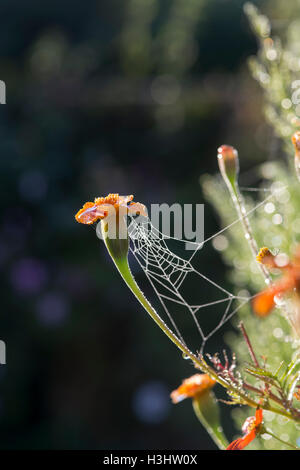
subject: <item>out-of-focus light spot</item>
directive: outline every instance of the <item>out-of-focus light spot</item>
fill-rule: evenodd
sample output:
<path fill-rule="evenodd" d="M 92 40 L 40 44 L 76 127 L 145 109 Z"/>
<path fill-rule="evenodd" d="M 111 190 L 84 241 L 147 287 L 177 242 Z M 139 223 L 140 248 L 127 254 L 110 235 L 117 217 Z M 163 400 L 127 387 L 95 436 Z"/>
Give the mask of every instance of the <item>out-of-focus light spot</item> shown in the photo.
<path fill-rule="evenodd" d="M 283 334 L 284 334 L 282 329 L 280 328 L 275 328 L 273 331 L 273 336 L 277 339 L 278 339 L 282 338 Z"/>
<path fill-rule="evenodd" d="M 166 418 L 169 412 L 170 406 L 170 400 L 168 391 L 166 387 L 162 382 L 152 381 L 142 384 L 136 391 L 133 398 L 133 404 L 132 404 L 134 412 L 138 419 L 149 424 L 154 424 L 163 422 Z"/>
<path fill-rule="evenodd" d="M 289 440 L 289 435 L 285 433 L 284 433 L 280 435 L 280 439 L 286 442 L 290 441 Z"/>
<path fill-rule="evenodd" d="M 32 202 L 39 201 L 45 197 L 47 190 L 47 182 L 45 177 L 43 173 L 37 170 L 33 170 L 25 173 L 20 177 L 19 184 L 19 191 L 23 199 Z"/>
<path fill-rule="evenodd" d="M 215 237 L 212 242 L 214 248 L 218 251 L 223 251 L 227 249 L 229 242 L 228 244 L 228 239 L 223 235 L 219 235 Z"/>
<path fill-rule="evenodd" d="M 282 125 L 281 127 L 281 131 L 282 135 L 287 137 L 291 134 L 293 130 L 290 126 L 286 125 Z"/>
<path fill-rule="evenodd" d="M 299 448 L 300 446 L 300 436 L 298 439 L 297 437 L 296 443 Z"/>
<path fill-rule="evenodd" d="M 289 263 L 289 256 L 285 253 L 281 253 L 277 255 L 275 259 L 276 265 L 280 268 L 281 268 L 285 266 Z"/>
<path fill-rule="evenodd" d="M 274 49 L 268 49 L 266 53 L 267 59 L 271 61 L 276 60 L 277 56 L 277 51 Z"/>
<path fill-rule="evenodd" d="M 245 289 L 241 289 L 240 292 L 239 290 L 237 295 L 241 297 L 250 297 L 250 293 L 249 291 Z"/>
<path fill-rule="evenodd" d="M 273 213 L 275 210 L 275 205 L 271 202 L 270 202 L 266 204 L 264 208 L 265 212 L 269 214 Z"/>
<path fill-rule="evenodd" d="M 46 34 L 40 38 L 34 46 L 31 54 L 30 61 L 31 66 L 34 71 L 40 74 L 52 74 L 59 71 L 62 65 L 66 50 L 67 50 L 67 44 L 63 35 L 57 32 L 53 33 Z"/>
<path fill-rule="evenodd" d="M 274 214 L 273 218 L 272 216 L 272 221 L 274 225 L 278 225 L 282 224 L 283 220 L 283 218 L 280 214 L 276 213 L 278 214 Z"/>
<path fill-rule="evenodd" d="M 277 201 L 284 204 L 288 202 L 290 198 L 290 194 L 288 190 L 284 189 L 283 189 L 279 191 L 275 194 Z"/>
<path fill-rule="evenodd" d="M 54 292 L 48 292 L 39 299 L 36 305 L 36 312 L 39 319 L 44 325 L 49 326 L 55 326 L 61 324 L 66 318 L 69 312 L 69 303 L 66 297 L 60 293 Z"/>
<path fill-rule="evenodd" d="M 151 96 L 155 102 L 161 105 L 170 105 L 175 103 L 180 96 L 181 88 L 179 83 L 175 76 L 168 75 L 163 75 L 154 79 L 151 86 Z"/>
<path fill-rule="evenodd" d="M 264 420 L 268 422 L 272 422 L 274 419 L 274 413 L 267 410 L 265 410 L 264 413 Z"/>
<path fill-rule="evenodd" d="M 265 85 L 269 83 L 270 81 L 270 75 L 264 72 L 259 72 L 258 75 L 260 81 Z"/>
<path fill-rule="evenodd" d="M 46 267 L 45 267 L 44 263 L 37 259 L 31 258 L 25 258 L 16 262 L 13 266 L 11 272 L 11 282 L 14 288 L 19 292 L 23 294 L 36 294 L 43 288 L 47 281 L 48 276 Z"/>
<path fill-rule="evenodd" d="M 276 174 L 276 168 L 274 164 L 270 163 L 266 163 L 261 166 L 261 173 L 264 178 L 268 179 L 273 178 Z"/>
<path fill-rule="evenodd" d="M 285 109 L 290 109 L 292 107 L 292 103 L 290 99 L 286 98 L 282 100 L 281 103 L 282 107 Z"/>
<path fill-rule="evenodd" d="M 282 425 L 286 425 L 288 422 L 289 421 L 288 418 L 287 418 L 283 416 L 277 416 L 277 420 L 278 424 Z"/>
<path fill-rule="evenodd" d="M 298 104 L 295 109 L 295 114 L 296 112 L 297 116 L 300 116 L 300 105 Z"/>
<path fill-rule="evenodd" d="M 269 440 L 272 439 L 272 436 L 268 435 L 270 434 L 265 433 L 260 436 L 265 440 Z"/>

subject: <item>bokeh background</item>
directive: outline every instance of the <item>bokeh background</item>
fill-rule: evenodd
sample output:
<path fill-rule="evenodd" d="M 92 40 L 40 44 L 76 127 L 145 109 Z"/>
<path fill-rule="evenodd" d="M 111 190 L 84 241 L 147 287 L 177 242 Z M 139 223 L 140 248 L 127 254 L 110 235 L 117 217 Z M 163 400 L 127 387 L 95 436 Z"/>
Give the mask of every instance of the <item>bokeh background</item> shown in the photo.
<path fill-rule="evenodd" d="M 277 142 L 262 115 L 262 93 L 248 72 L 247 57 L 256 53 L 257 45 L 243 12 L 243 0 L 146 0 L 29 1 L 0 0 L 0 79 L 6 82 L 7 104 L 0 107 L 0 285 L 1 307 L 0 337 L 7 345 L 7 365 L 0 365 L 0 449 L 215 449 L 214 445 L 195 418 L 189 401 L 172 406 L 168 394 L 195 371 L 146 315 L 122 282 L 93 229 L 75 224 L 74 215 L 84 202 L 108 193 L 135 194 L 136 200 L 146 204 L 166 202 L 205 203 L 199 183 L 200 175 L 217 172 L 216 149 L 221 143 L 229 143 L 239 148 L 242 159 L 242 175 L 247 173 L 251 185 L 251 165 L 276 154 Z M 199 252 L 198 261 L 216 282 L 226 283 L 226 267 L 212 244 Z M 255 1 L 257 5 L 274 20 L 278 28 L 284 28 L 284 11 L 279 14 L 274 1 Z M 205 204 L 205 234 L 212 234 L 219 229 L 218 218 L 212 208 Z M 224 410 L 224 426 L 230 438 L 235 431 L 229 421 L 229 412 Z M 223 342 L 220 336 L 215 339 L 218 346 Z"/>

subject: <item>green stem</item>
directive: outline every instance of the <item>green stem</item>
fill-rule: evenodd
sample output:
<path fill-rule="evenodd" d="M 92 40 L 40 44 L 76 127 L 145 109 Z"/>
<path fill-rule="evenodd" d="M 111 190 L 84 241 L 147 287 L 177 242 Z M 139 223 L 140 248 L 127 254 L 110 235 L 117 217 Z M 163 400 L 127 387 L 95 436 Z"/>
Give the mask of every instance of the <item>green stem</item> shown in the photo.
<path fill-rule="evenodd" d="M 150 316 L 166 335 L 178 348 L 186 357 L 190 358 L 196 368 L 200 369 L 204 373 L 206 373 L 217 382 L 232 393 L 240 398 L 241 402 L 256 409 L 259 404 L 238 387 L 219 376 L 215 370 L 208 365 L 202 356 L 195 356 L 189 349 L 170 329 L 160 317 L 141 291 L 132 274 L 128 262 L 128 255 L 129 241 L 127 237 L 118 238 L 109 238 L 108 225 L 101 221 L 101 228 L 105 245 L 114 263 L 123 279 L 129 288 Z M 268 405 L 264 408 L 292 419 L 297 420 L 293 415 L 282 410 L 275 409 Z"/>
<path fill-rule="evenodd" d="M 230 384 L 216 373 L 205 361 L 202 357 L 198 357 L 193 354 L 186 345 L 181 342 L 179 338 L 174 334 L 160 317 L 145 297 L 134 279 L 129 266 L 127 257 L 123 257 L 117 259 L 112 256 L 112 258 L 120 274 L 127 285 L 138 300 L 150 316 L 167 336 L 179 349 L 185 356 L 190 358 L 194 365 L 203 372 L 208 374 L 222 386 L 233 393 L 238 395 L 244 403 L 251 407 L 256 408 L 259 404 L 245 393 Z M 266 404 L 263 408 L 286 417 L 295 421 L 295 417 L 283 410 L 278 409 Z"/>
<path fill-rule="evenodd" d="M 249 220 L 242 196 L 240 193 L 238 185 L 235 180 L 233 181 L 227 178 L 225 181 L 236 210 L 240 220 L 243 227 L 244 233 L 253 256 L 265 280 L 266 284 L 270 286 L 272 283 L 272 279 L 266 267 L 262 264 L 257 261 L 256 257 L 258 253 L 258 247 L 252 231 L 251 225 Z M 299 336 L 297 329 L 294 323 L 293 319 L 289 313 L 285 304 L 281 308 L 290 324 L 293 331 Z M 299 176 L 300 174 L 300 166 L 299 168 Z"/>
<path fill-rule="evenodd" d="M 269 435 L 278 441 L 287 446 L 293 449 L 294 450 L 300 450 L 299 448 L 285 441 L 284 441 L 267 429 L 263 427 L 260 434 L 265 433 Z"/>
<path fill-rule="evenodd" d="M 158 325 L 162 330 L 175 345 L 187 356 L 194 362 L 196 362 L 197 358 L 187 347 L 169 328 L 166 324 L 160 317 L 143 294 L 140 289 L 133 277 L 128 262 L 127 258 L 123 258 L 119 260 L 114 260 L 116 266 L 123 279 L 132 292 L 142 305 L 150 316 Z"/>
<path fill-rule="evenodd" d="M 227 185 L 233 202 L 236 210 L 239 217 L 244 230 L 245 236 L 248 243 L 253 256 L 266 282 L 270 284 L 272 280 L 265 266 L 258 262 L 257 263 L 256 257 L 258 253 L 258 247 L 255 238 L 254 238 L 250 222 L 248 218 L 247 213 L 242 196 L 238 188 L 237 183 L 228 181 Z"/>
<path fill-rule="evenodd" d="M 226 438 L 220 425 L 219 413 L 217 405 L 216 399 L 211 391 L 208 391 L 206 395 L 201 395 L 201 397 L 193 399 L 193 408 L 196 415 L 198 419 L 205 428 L 215 443 L 221 450 L 225 450 L 229 444 Z"/>

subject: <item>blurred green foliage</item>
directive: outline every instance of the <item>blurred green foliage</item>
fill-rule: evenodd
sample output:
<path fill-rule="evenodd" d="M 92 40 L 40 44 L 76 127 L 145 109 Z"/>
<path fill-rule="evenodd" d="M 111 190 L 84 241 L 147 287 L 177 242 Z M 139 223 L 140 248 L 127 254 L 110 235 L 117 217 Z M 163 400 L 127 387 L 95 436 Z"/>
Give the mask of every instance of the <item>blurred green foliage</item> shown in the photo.
<path fill-rule="evenodd" d="M 215 447 L 194 416 L 189 402 L 172 408 L 167 395 L 182 379 L 194 372 L 145 315 L 122 283 L 93 231 L 74 222 L 74 214 L 86 200 L 112 192 L 132 194 L 142 203 L 205 202 L 198 183 L 199 174 L 216 172 L 215 149 L 225 140 L 239 148 L 243 157 L 243 171 L 264 160 L 268 151 L 280 148 L 280 143 L 262 117 L 262 95 L 247 70 L 246 58 L 256 53 L 258 47 L 243 11 L 244 0 L 110 0 L 25 2 L 2 0 L 0 8 L 0 70 L 7 87 L 7 104 L 0 109 L 0 229 L 1 337 L 7 344 L 7 364 L 1 367 L 0 406 L 0 448 L 68 449 L 72 448 L 147 449 L 207 449 Z M 208 275 L 223 284 L 226 267 L 212 245 L 199 254 L 199 263 L 208 266 Z M 287 23 L 293 13 L 280 2 L 255 2 Z M 206 230 L 208 235 L 217 231 L 219 220 L 211 206 L 206 205 Z M 230 436 L 233 431 L 226 409 L 223 423 Z"/>
<path fill-rule="evenodd" d="M 263 108 L 268 121 L 273 126 L 275 135 L 282 139 L 278 147 L 271 149 L 264 163 L 253 167 L 251 175 L 253 185 L 258 190 L 256 197 L 251 197 L 251 192 L 245 193 L 246 206 L 250 210 L 268 196 L 268 192 L 264 192 L 266 187 L 272 190 L 285 188 L 255 211 L 251 216 L 250 221 L 259 247 L 267 246 L 274 252 L 286 253 L 291 257 L 299 241 L 299 209 L 300 205 L 299 190 L 299 182 L 294 174 L 293 161 L 294 151 L 291 141 L 291 135 L 298 127 L 300 113 L 298 103 L 293 101 L 292 95 L 295 90 L 292 85 L 300 68 L 300 59 L 296 55 L 299 42 L 299 29 L 295 26 L 300 22 L 297 18 L 299 2 L 289 2 L 289 9 L 285 12 L 287 16 L 282 43 L 279 37 L 271 38 L 271 26 L 268 18 L 257 11 L 253 4 L 247 4 L 245 8 L 260 45 L 258 55 L 249 60 L 251 71 L 264 90 L 264 101 Z M 287 364 L 299 355 L 299 339 L 293 334 L 284 314 L 279 309 L 263 321 L 254 317 L 248 305 L 235 319 L 236 324 L 242 318 L 257 357 L 265 358 L 270 371 L 275 371 L 282 361 Z M 241 228 L 235 226 L 228 235 L 229 239 L 223 252 L 226 264 L 232 267 L 231 278 L 238 292 L 246 287 L 253 294 L 265 287 L 264 280 L 258 271 L 255 261 L 252 256 Z M 224 199 L 224 186 L 219 179 L 208 176 L 203 178 L 203 191 L 217 210 L 223 225 L 228 225 L 236 216 L 233 206 L 228 194 L 227 203 Z M 264 417 L 267 427 L 284 441 L 299 445 L 299 425 L 266 411 Z M 227 342 L 237 355 L 241 371 L 250 357 L 246 345 L 238 334 L 229 331 L 226 336 Z M 256 439 L 251 445 L 251 449 L 286 449 L 287 447 L 269 436 L 263 436 L 263 439 Z M 249 409 L 235 409 L 232 414 L 240 427 L 249 414 Z M 277 2 L 278 8 L 282 16 L 282 2 Z M 280 161 L 276 156 L 281 153 Z M 239 157 L 243 163 L 243 154 Z M 274 5 L 273 15 L 276 10 Z"/>

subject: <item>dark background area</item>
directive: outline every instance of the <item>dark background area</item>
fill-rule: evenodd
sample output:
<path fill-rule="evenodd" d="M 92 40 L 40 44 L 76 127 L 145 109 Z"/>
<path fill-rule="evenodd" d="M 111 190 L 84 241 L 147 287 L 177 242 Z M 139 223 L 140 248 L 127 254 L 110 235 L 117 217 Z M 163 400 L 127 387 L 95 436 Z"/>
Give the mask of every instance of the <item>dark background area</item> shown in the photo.
<path fill-rule="evenodd" d="M 121 280 L 94 231 L 75 222 L 74 215 L 84 202 L 109 193 L 132 194 L 142 203 L 204 203 L 199 181 L 200 174 L 217 172 L 216 149 L 221 143 L 230 143 L 241 150 L 243 172 L 266 155 L 268 132 L 262 117 L 260 92 L 248 73 L 246 59 L 256 52 L 257 45 L 243 13 L 243 0 L 202 0 L 200 9 L 183 22 L 173 7 L 180 3 L 195 9 L 195 2 L 141 0 L 36 1 L 0 0 L 0 79 L 6 82 L 7 104 L 0 107 L 0 285 L 1 305 L 0 338 L 6 342 L 8 364 L 0 366 L 0 448 L 7 449 L 214 449 L 214 445 L 195 418 L 189 401 L 172 406 L 168 394 L 194 371 L 145 313 Z M 215 281 L 226 285 L 226 269 L 218 253 L 209 245 L 199 254 L 198 261 Z M 207 203 L 205 209 L 205 234 L 209 235 L 219 230 L 218 218 Z M 231 437 L 234 432 L 224 414 L 225 428 Z M 219 348 L 220 335 L 214 340 Z M 257 2 L 263 8 L 267 2 Z"/>

